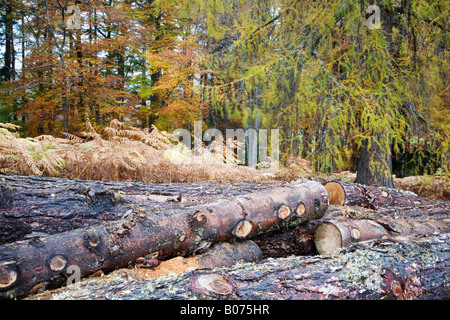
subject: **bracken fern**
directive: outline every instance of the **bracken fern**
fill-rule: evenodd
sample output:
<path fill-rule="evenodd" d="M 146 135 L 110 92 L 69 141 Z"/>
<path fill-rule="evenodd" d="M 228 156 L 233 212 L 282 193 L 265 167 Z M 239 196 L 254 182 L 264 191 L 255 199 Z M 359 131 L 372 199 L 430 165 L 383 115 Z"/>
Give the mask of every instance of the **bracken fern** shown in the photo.
<path fill-rule="evenodd" d="M 12 173 L 37 175 L 58 176 L 74 179 L 113 181 L 124 180 L 136 180 L 152 183 L 181 182 L 194 182 L 208 180 L 223 182 L 232 182 L 250 180 L 256 175 L 256 169 L 248 167 L 240 166 L 234 163 L 225 163 L 222 158 L 212 152 L 202 143 L 202 160 L 198 164 L 192 160 L 192 152 L 170 140 L 171 136 L 165 132 L 161 132 L 153 125 L 152 130 L 127 127 L 118 120 L 114 120 L 104 129 L 105 137 L 98 133 L 88 120 L 87 123 L 87 132 L 82 133 L 81 137 L 68 133 L 64 134 L 65 138 L 58 138 L 47 135 L 43 135 L 33 138 L 20 138 L 17 133 L 11 132 L 19 129 L 16 125 L 0 123 L 0 171 Z"/>

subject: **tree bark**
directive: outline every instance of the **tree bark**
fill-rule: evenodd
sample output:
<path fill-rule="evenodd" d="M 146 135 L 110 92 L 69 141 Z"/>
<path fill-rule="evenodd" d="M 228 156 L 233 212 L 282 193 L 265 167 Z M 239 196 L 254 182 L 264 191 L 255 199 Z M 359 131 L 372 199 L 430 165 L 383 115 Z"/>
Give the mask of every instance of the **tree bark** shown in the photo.
<path fill-rule="evenodd" d="M 136 268 L 132 268 L 125 271 L 126 277 L 143 280 L 151 278 L 156 278 L 166 276 L 173 274 L 180 274 L 194 269 L 198 270 L 203 269 L 211 269 L 223 267 L 230 267 L 238 262 L 257 262 L 261 260 L 262 256 L 261 251 L 257 245 L 251 239 L 246 241 L 230 243 L 226 242 L 216 244 L 206 251 L 205 253 L 185 258 L 183 257 L 177 257 L 157 263 L 156 267 L 151 267 L 155 260 L 149 260 L 150 266 L 146 268 L 141 266 L 143 262 L 148 261 L 143 258 L 138 258 L 136 262 L 143 261 Z"/>
<path fill-rule="evenodd" d="M 3 81 L 10 81 L 15 80 L 15 61 L 14 38 L 14 32 L 13 27 L 14 23 L 13 14 L 13 9 L 12 4 L 6 4 L 5 7 L 5 19 L 4 17 L 5 25 L 5 49 L 4 58 Z"/>
<path fill-rule="evenodd" d="M 286 258 L 264 260 L 259 263 L 238 264 L 228 268 L 211 271 L 192 271 L 176 275 L 143 281 L 135 281 L 118 278 L 117 271 L 101 280 L 82 281 L 70 288 L 63 288 L 31 297 L 30 299 L 148 299 L 164 300 L 169 299 L 192 299 L 291 300 L 298 299 L 317 300 L 322 299 L 383 300 L 387 299 L 412 300 L 416 299 L 429 300 L 450 299 L 450 277 L 448 273 L 450 266 L 450 234 L 440 235 L 422 239 L 411 238 L 401 243 L 387 240 L 371 243 L 359 243 L 334 255 L 305 257 L 293 256 Z M 120 280 L 120 287 L 116 286 Z"/>
<path fill-rule="evenodd" d="M 212 244 L 235 239 L 246 239 L 276 229 L 308 222 L 322 217 L 328 208 L 328 198 L 325 188 L 317 182 L 310 181 L 302 184 L 290 184 L 280 187 L 230 199 L 221 199 L 212 203 L 185 208 L 148 212 L 144 206 L 136 205 L 122 216 L 120 220 L 87 228 L 82 228 L 45 237 L 39 237 L 28 240 L 11 243 L 0 246 L 0 273 L 3 277 L 0 289 L 0 297 L 20 297 L 26 295 L 37 286 L 51 288 L 61 285 L 67 277 L 67 268 L 74 265 L 79 267 L 82 278 L 98 270 L 109 271 L 126 266 L 140 257 L 150 254 L 155 258 L 162 259 L 179 255 L 183 256 L 204 251 Z"/>
<path fill-rule="evenodd" d="M 386 237 L 394 237 L 400 241 L 403 237 L 412 235 L 429 236 L 438 233 L 445 233 L 450 232 L 450 203 L 440 203 L 432 205 L 424 206 L 417 208 L 394 206 L 374 210 L 365 208 L 334 205 L 330 205 L 325 215 L 320 219 L 310 221 L 292 228 L 281 229 L 251 238 L 261 249 L 263 258 L 286 257 L 290 255 L 309 255 L 324 254 L 332 252 L 336 249 L 349 246 L 354 243 Z"/>
<path fill-rule="evenodd" d="M 441 233 L 450 233 L 450 221 L 449 217 L 450 209 L 450 203 L 446 202 L 436 202 L 427 205 L 413 206 L 397 206 L 393 205 L 386 207 L 380 207 L 375 210 L 358 207 L 344 207 L 337 205 L 330 205 L 329 213 L 317 222 L 317 228 L 314 232 L 314 241 L 316 250 L 320 254 L 328 254 L 339 248 L 349 246 L 354 243 L 385 238 L 394 238 L 400 241 L 405 237 L 414 236 L 423 237 Z"/>
<path fill-rule="evenodd" d="M 394 206 L 406 206 L 415 207 L 423 205 L 429 205 L 438 204 L 439 202 L 418 197 L 418 196 L 411 192 L 390 188 L 380 188 L 357 184 L 348 183 L 340 181 L 333 181 L 325 184 L 329 197 L 329 203 L 335 205 L 361 206 L 362 207 L 376 209 L 376 208 Z"/>
<path fill-rule="evenodd" d="M 314 220 L 308 222 L 294 227 L 277 230 L 254 237 L 252 239 L 260 248 L 263 259 L 268 258 L 273 258 L 286 257 L 292 255 L 299 255 L 304 256 L 309 255 L 313 255 L 317 253 L 314 242 L 314 233 L 317 227 L 321 222 L 323 218 L 322 219 Z"/>
<path fill-rule="evenodd" d="M 389 143 L 389 147 L 386 151 L 375 142 L 383 143 L 386 139 L 390 139 L 388 132 L 383 134 L 377 134 L 370 146 L 367 138 L 362 142 L 362 146 L 360 150 L 360 156 L 357 167 L 357 175 L 355 183 L 378 186 L 382 186 L 390 188 L 394 188 L 394 184 L 392 174 L 392 157 L 390 148 L 392 143 Z"/>
<path fill-rule="evenodd" d="M 326 221 L 319 225 L 315 231 L 314 236 L 315 246 L 319 254 L 326 254 L 333 253 L 334 251 L 343 247 L 348 247 L 354 243 L 371 240 L 382 239 L 390 237 L 397 238 L 398 241 L 403 241 L 405 237 L 412 236 L 429 236 L 435 234 L 450 232 L 450 220 L 445 218 L 433 220 L 428 219 L 422 222 L 421 219 L 413 218 L 397 220 L 388 218 L 383 218 L 378 221 L 370 219 L 344 220 L 332 220 Z"/>

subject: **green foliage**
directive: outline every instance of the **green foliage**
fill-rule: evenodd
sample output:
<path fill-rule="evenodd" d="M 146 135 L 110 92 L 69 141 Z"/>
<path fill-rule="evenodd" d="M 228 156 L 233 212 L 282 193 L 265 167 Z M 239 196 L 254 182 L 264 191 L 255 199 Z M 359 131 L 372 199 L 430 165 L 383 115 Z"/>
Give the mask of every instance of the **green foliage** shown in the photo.
<path fill-rule="evenodd" d="M 100 133 L 114 117 L 148 129 L 154 124 L 161 129 L 189 128 L 195 120 L 201 119 L 218 128 L 280 129 L 281 157 L 285 162 L 298 156 L 309 160 L 317 173 L 356 169 L 356 160 L 363 145 L 380 153 L 392 153 L 397 174 L 432 174 L 439 169 L 449 173 L 449 128 L 448 111 L 449 65 L 448 1 L 376 1 L 381 9 L 381 29 L 369 29 L 366 24 L 366 9 L 373 1 L 363 0 L 296 1 L 290 0 L 207 0 L 105 1 L 93 0 L 80 3 L 84 19 L 83 31 L 69 31 L 62 23 L 63 3 L 31 1 L 13 1 L 13 19 L 16 44 L 20 38 L 26 54 L 16 80 L 0 83 L 0 121 L 20 124 L 27 135 L 60 134 L 63 130 L 79 134 L 88 128 L 87 119 Z M 388 162 L 376 158 L 372 151 L 370 167 L 386 176 L 391 174 Z"/>
<path fill-rule="evenodd" d="M 281 0 L 254 3 L 235 12 L 229 31 L 237 39 L 229 49 L 220 51 L 211 59 L 209 68 L 216 71 L 217 79 L 211 99 L 217 108 L 236 109 L 247 115 L 260 114 L 262 126 L 281 128 L 282 156 L 286 160 L 291 154 L 309 158 L 316 170 L 326 172 L 345 169 L 355 169 L 356 152 L 364 141 L 380 150 L 391 150 L 396 154 L 414 151 L 417 170 L 423 172 L 428 161 L 435 162 L 434 169 L 441 165 L 448 171 L 448 119 L 443 112 L 448 84 L 448 35 L 442 32 L 448 5 L 438 1 L 404 3 L 402 7 L 388 2 L 382 4 L 382 29 L 367 29 L 365 11 L 370 1 L 328 1 L 320 3 L 311 1 L 294 2 Z M 373 159 L 371 167 L 389 177 L 390 173 L 387 163 L 376 163 Z M 427 142 L 408 150 L 409 140 L 418 134 Z M 433 124 L 426 127 L 417 123 L 417 118 Z M 256 123 L 243 116 L 243 125 Z M 425 42 L 417 40 L 419 33 Z"/>

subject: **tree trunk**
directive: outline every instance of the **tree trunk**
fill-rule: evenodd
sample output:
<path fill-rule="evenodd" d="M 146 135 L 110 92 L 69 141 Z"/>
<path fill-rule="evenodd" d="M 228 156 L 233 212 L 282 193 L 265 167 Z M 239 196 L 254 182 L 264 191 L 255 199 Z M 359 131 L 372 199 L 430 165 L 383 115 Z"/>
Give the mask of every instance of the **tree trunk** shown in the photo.
<path fill-rule="evenodd" d="M 148 128 L 150 128 L 159 117 L 158 111 L 162 106 L 162 100 L 159 93 L 153 93 L 150 98 L 150 113 L 148 117 Z M 151 21 L 155 26 L 155 37 L 154 42 L 156 50 L 160 51 L 162 46 L 160 42 L 164 41 L 163 36 L 164 34 L 161 29 L 161 21 L 162 15 L 154 16 Z M 152 87 L 156 87 L 157 84 L 162 75 L 162 71 L 158 70 L 150 74 L 151 84 Z"/>
<path fill-rule="evenodd" d="M 339 220 L 328 220 L 319 225 L 315 231 L 314 238 L 315 246 L 319 254 L 326 254 L 333 253 L 334 251 L 343 247 L 347 247 L 354 243 L 371 240 L 382 239 L 390 237 L 394 238 L 398 241 L 404 241 L 405 237 L 412 236 L 429 236 L 435 234 L 450 232 L 450 220 L 446 218 L 450 211 L 443 217 L 435 217 L 429 218 L 424 221 L 415 217 L 405 218 L 399 220 L 386 217 L 382 217 L 378 220 L 375 218 L 367 219 L 347 220 L 343 219 Z"/>
<path fill-rule="evenodd" d="M 87 228 L 82 228 L 45 237 L 39 237 L 24 241 L 11 243 L 0 246 L 0 273 L 3 277 L 0 289 L 0 297 L 20 297 L 26 295 L 37 286 L 50 288 L 61 285 L 66 279 L 68 266 L 78 266 L 81 278 L 99 270 L 109 271 L 126 266 L 140 257 L 152 254 L 153 258 L 163 259 L 174 256 L 202 252 L 214 243 L 236 239 L 246 239 L 276 229 L 308 222 L 322 217 L 328 208 L 328 198 L 325 188 L 317 182 L 310 181 L 302 184 L 290 184 L 280 187 L 230 199 L 221 199 L 209 204 L 200 205 L 187 208 L 149 212 L 145 206 L 136 203 L 119 220 Z"/>
<path fill-rule="evenodd" d="M 383 144 L 386 138 L 390 140 L 389 134 L 386 133 L 382 135 L 378 133 L 369 146 L 369 140 L 367 139 L 363 140 L 357 167 L 357 176 L 355 182 L 356 183 L 367 185 L 382 186 L 394 188 L 394 184 L 392 174 L 392 165 L 391 144 L 390 142 L 388 150 L 384 150 L 378 143 Z"/>
<path fill-rule="evenodd" d="M 376 209 L 376 208 L 394 206 L 404 206 L 415 207 L 423 205 L 445 205 L 445 202 L 442 202 L 420 198 L 412 192 L 389 188 L 381 188 L 371 187 L 364 185 L 348 183 L 340 181 L 333 181 L 325 184 L 329 198 L 329 203 L 335 205 L 361 206 L 362 207 Z"/>
<path fill-rule="evenodd" d="M 408 300 L 418 299 L 429 300 L 450 299 L 450 278 L 448 272 L 450 265 L 450 234 L 443 234 L 423 239 L 410 239 L 402 243 L 386 240 L 369 244 L 359 243 L 335 255 L 306 257 L 292 256 L 288 258 L 265 260 L 257 264 L 253 263 L 238 264 L 228 268 L 211 271 L 189 271 L 176 276 L 138 281 L 122 279 L 118 288 L 117 283 L 121 271 L 117 271 L 101 280 L 83 281 L 69 288 L 63 288 L 31 297 L 30 299 L 154 299 L 160 300 L 189 299 L 293 300 L 298 299 L 312 300 L 321 299 L 360 300 L 375 299 L 380 300 L 391 299 Z"/>
<path fill-rule="evenodd" d="M 125 271 L 127 277 L 135 279 L 143 280 L 151 278 L 157 278 L 174 274 L 180 274 L 194 269 L 198 270 L 203 269 L 212 269 L 224 267 L 230 267 L 239 262 L 256 262 L 260 261 L 262 256 L 260 248 L 251 240 L 246 241 L 230 243 L 225 242 L 216 244 L 204 253 L 186 258 L 182 257 L 177 257 L 160 262 L 154 259 L 147 260 L 143 257 L 137 259 L 138 265 L 134 268 L 129 269 Z M 146 267 L 142 267 L 143 264 L 150 264 Z M 152 266 L 156 262 L 157 265 L 153 267 Z"/>
<path fill-rule="evenodd" d="M 349 246 L 354 243 L 386 237 L 394 237 L 400 241 L 403 237 L 412 235 L 429 236 L 434 234 L 450 232 L 450 220 L 448 216 L 450 212 L 450 203 L 440 203 L 417 207 L 392 206 L 380 208 L 375 210 L 358 207 L 349 207 L 337 205 L 331 203 L 325 215 L 320 219 L 310 221 L 292 228 L 282 229 L 257 236 L 251 239 L 261 248 L 263 258 L 286 257 L 290 255 L 310 255 L 330 253 L 339 248 Z"/>
<path fill-rule="evenodd" d="M 3 81 L 10 81 L 15 80 L 15 60 L 14 39 L 14 32 L 13 27 L 14 23 L 13 16 L 13 9 L 12 4 L 7 4 L 5 7 L 5 49 L 4 58 Z"/>

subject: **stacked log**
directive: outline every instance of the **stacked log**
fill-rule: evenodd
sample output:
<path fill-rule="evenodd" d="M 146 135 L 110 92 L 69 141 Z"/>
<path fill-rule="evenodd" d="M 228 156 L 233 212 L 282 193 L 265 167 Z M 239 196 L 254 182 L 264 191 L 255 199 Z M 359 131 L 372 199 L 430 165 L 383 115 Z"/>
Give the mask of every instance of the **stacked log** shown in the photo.
<path fill-rule="evenodd" d="M 265 185 L 248 183 L 222 184 L 207 182 L 195 184 L 146 184 L 132 181 L 122 182 L 104 182 L 4 175 L 0 184 L 0 298 L 20 298 L 68 284 L 74 267 L 78 269 L 80 279 L 103 271 L 124 282 L 139 279 L 146 287 L 158 288 L 160 282 L 169 281 L 170 292 L 159 290 L 143 297 L 153 299 L 205 298 L 222 299 L 342 299 L 429 298 L 434 294 L 436 298 L 448 297 L 449 278 L 442 273 L 448 272 L 448 243 L 450 203 L 422 199 L 411 193 L 393 189 L 377 188 L 335 181 L 324 185 L 314 181 L 303 181 Z M 372 289 L 362 288 L 359 283 L 368 281 L 363 273 L 349 276 L 348 262 L 366 259 L 372 251 L 384 253 L 387 247 L 389 254 L 378 256 L 375 265 L 380 266 L 372 276 L 376 284 Z M 443 256 L 421 269 L 410 269 L 421 261 L 416 255 L 409 256 L 406 249 L 412 246 L 420 252 L 428 250 L 430 255 Z M 107 280 L 104 288 L 99 283 L 90 298 L 134 298 L 108 289 Z M 125 284 L 128 292 L 142 290 L 140 282 Z M 46 291 L 41 297 L 53 297 L 58 290 Z M 442 282 L 443 290 L 438 290 L 430 284 Z"/>
<path fill-rule="evenodd" d="M 94 181 L 31 176 L 22 176 L 2 174 L 0 178 L 0 244 L 49 235 L 86 227 L 94 226 L 104 222 L 120 220 L 128 211 L 138 208 L 147 212 L 189 207 L 218 200 L 222 198 L 229 198 L 248 193 L 265 190 L 281 186 L 281 184 L 258 184 L 245 182 L 232 184 L 207 182 L 185 184 L 179 183 L 156 184 L 133 181 Z"/>
<path fill-rule="evenodd" d="M 329 197 L 329 203 L 335 205 L 361 206 L 367 208 L 376 209 L 380 207 L 399 206 L 412 206 L 416 207 L 422 205 L 428 205 L 436 203 L 436 201 L 421 198 L 412 192 L 388 188 L 374 187 L 340 181 L 332 181 L 325 184 Z"/>
<path fill-rule="evenodd" d="M 377 188 L 337 181 L 324 184 L 329 196 L 330 205 L 347 206 L 353 206 L 351 210 L 353 217 L 343 216 L 328 217 L 317 226 L 314 233 L 314 243 L 319 254 L 329 254 L 340 248 L 349 246 L 354 243 L 385 238 L 395 238 L 399 241 L 404 237 L 414 236 L 419 237 L 425 237 L 437 234 L 450 232 L 450 220 L 449 216 L 450 206 L 448 202 L 435 201 L 423 199 L 412 193 L 399 190 Z"/>
<path fill-rule="evenodd" d="M 160 260 L 175 256 L 184 256 L 203 252 L 215 243 L 234 240 L 243 240 L 276 229 L 300 224 L 323 216 L 328 208 L 328 198 L 325 188 L 317 182 L 310 181 L 302 184 L 290 184 L 229 199 L 222 199 L 206 204 L 183 208 L 147 212 L 142 203 L 128 201 L 126 209 L 133 208 L 123 213 L 120 220 L 105 223 L 86 228 L 79 228 L 69 231 L 0 245 L 0 297 L 21 297 L 42 288 L 54 288 L 66 283 L 68 266 L 77 266 L 80 271 L 80 277 L 84 277 L 99 270 L 109 271 L 126 266 L 145 256 Z"/>

